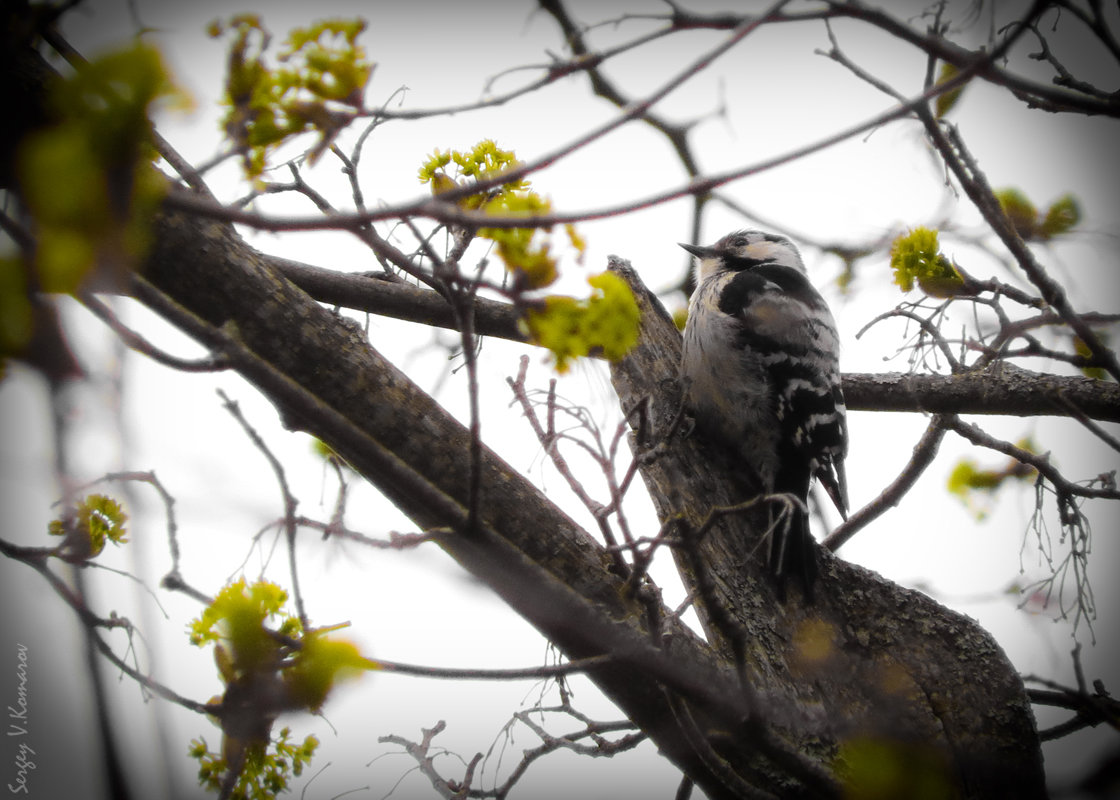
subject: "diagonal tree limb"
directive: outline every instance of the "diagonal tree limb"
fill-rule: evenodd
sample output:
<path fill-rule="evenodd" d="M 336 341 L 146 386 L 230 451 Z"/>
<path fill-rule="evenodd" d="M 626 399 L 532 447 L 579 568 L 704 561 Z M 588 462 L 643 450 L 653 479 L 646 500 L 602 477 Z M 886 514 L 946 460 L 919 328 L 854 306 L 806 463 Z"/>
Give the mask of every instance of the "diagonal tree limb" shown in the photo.
<path fill-rule="evenodd" d="M 136 293 L 155 310 L 227 358 L 278 407 L 288 427 L 308 431 L 324 440 L 422 527 L 455 530 L 438 538 L 439 544 L 573 658 L 611 652 L 620 662 L 589 671 L 590 677 L 711 797 L 732 796 L 696 755 L 670 710 L 663 686 L 683 697 L 707 728 L 735 729 L 743 719 L 762 720 L 795 714 L 776 699 L 747 700 L 725 664 L 676 619 L 666 615 L 655 632 L 644 627 L 645 608 L 610 569 L 610 558 L 587 534 L 488 449 L 482 455 L 480 525 L 472 534 L 467 527 L 469 432 L 375 350 L 356 329 L 278 275 L 226 225 L 170 212 L 156 220 L 155 243 Z M 815 766 L 770 737 L 768 727 L 758 722 L 748 728 L 741 745 L 723 755 L 740 772 L 748 771 L 748 762 L 762 760 L 794 785 L 815 786 L 815 794 L 831 795 L 830 785 Z"/>

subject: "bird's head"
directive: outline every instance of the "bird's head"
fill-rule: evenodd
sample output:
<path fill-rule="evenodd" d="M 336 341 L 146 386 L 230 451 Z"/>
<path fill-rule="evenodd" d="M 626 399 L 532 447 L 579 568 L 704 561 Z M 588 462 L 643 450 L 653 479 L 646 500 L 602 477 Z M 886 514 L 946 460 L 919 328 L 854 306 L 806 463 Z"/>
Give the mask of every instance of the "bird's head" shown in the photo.
<path fill-rule="evenodd" d="M 796 246 L 785 236 L 754 230 L 742 230 L 730 233 L 711 246 L 700 246 L 683 243 L 679 245 L 696 258 L 696 280 L 698 284 L 712 275 L 726 271 L 739 271 L 762 265 L 779 265 L 792 268 L 805 275 L 806 270 Z"/>

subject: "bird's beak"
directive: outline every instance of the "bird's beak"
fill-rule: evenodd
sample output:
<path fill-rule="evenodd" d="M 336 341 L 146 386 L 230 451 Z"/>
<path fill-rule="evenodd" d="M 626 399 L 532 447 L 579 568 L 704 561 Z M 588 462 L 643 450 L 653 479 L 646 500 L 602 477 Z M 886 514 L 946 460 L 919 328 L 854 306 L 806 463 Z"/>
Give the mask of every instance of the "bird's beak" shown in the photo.
<path fill-rule="evenodd" d="M 678 245 L 691 254 L 699 258 L 707 258 L 715 255 L 714 249 L 715 248 L 682 243 Z"/>

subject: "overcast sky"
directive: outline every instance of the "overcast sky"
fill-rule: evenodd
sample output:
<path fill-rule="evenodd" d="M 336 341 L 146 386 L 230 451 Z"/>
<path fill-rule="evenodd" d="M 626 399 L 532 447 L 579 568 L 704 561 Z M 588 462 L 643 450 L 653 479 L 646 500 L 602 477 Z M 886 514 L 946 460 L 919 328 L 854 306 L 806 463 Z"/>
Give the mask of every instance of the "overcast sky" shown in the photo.
<path fill-rule="evenodd" d="M 286 432 L 256 391 L 232 375 L 184 376 L 129 355 L 123 365 L 123 441 L 115 423 L 111 376 L 118 366 L 111 338 L 78 308 L 62 309 L 93 377 L 72 392 L 76 477 L 87 480 L 114 468 L 154 469 L 176 499 L 186 579 L 211 593 L 240 569 L 287 583 L 286 562 L 271 533 L 254 549 L 250 539 L 283 510 L 268 466 L 221 405 L 214 388 L 226 390 L 284 463 L 303 513 L 329 518 L 336 483 L 310 455 L 308 437 Z M 1070 682 L 1071 626 L 1020 609 L 1004 588 L 1045 575 L 1034 542 L 1023 538 L 1035 499 L 1029 486 L 1001 493 L 984 523 L 943 489 L 952 466 L 966 451 L 950 434 L 922 486 L 839 553 L 967 613 L 995 634 L 1019 670 Z M 309 536 L 300 550 L 305 595 L 315 624 L 354 621 L 348 634 L 374 657 L 450 666 L 530 666 L 545 657 L 542 639 L 434 548 L 405 553 L 374 552 Z M 765 28 L 666 99 L 656 110 L 674 120 L 698 120 L 692 142 L 703 170 L 714 172 L 762 161 L 882 112 L 891 101 L 813 50 L 829 46 L 822 23 Z M 366 100 L 371 107 L 434 108 L 479 99 L 491 78 L 511 67 L 542 64 L 562 50 L 553 21 L 527 4 L 416 2 L 264 3 L 258 9 L 279 42 L 286 29 L 327 15 L 365 16 L 371 24 L 362 41 L 377 66 Z M 1029 113 L 1005 92 L 980 85 L 969 88 L 954 115 L 993 186 L 1015 185 L 1041 205 L 1072 191 L 1084 206 L 1085 222 L 1069 241 L 1041 251 L 1042 260 L 1069 286 L 1076 308 L 1115 312 L 1119 197 L 1114 160 L 1115 123 Z M 727 195 L 793 234 L 815 241 L 859 242 L 901 227 L 932 223 L 945 210 L 968 226 L 980 223 L 971 206 L 948 195 L 915 121 L 885 126 L 794 164 L 729 185 Z M 466 758 L 490 746 L 513 710 L 532 703 L 538 687 L 430 682 L 378 674 L 339 692 L 322 719 L 290 719 L 297 738 L 313 732 L 325 742 L 309 797 L 329 797 L 368 785 L 381 798 L 412 764 L 376 738 L 393 732 L 414 739 L 442 718 L 449 724 L 439 741 Z M 553 150 L 618 113 L 576 77 L 498 109 L 382 126 L 370 138 L 361 175 L 369 201 L 391 203 L 421 195 L 416 169 L 433 149 L 465 148 L 488 136 L 527 160 Z M 11 628 L 0 639 L 0 674 L 12 673 L 17 642 L 28 645 L 32 660 L 33 716 L 43 751 L 36 784 L 50 797 L 48 766 L 66 762 L 68 778 L 96 770 L 88 729 L 68 722 L 86 687 L 68 613 L 31 571 L 4 561 L 0 566 Z M 160 130 L 183 155 L 198 164 L 221 145 L 217 106 L 227 43 L 206 38 L 204 24 L 231 11 L 225 3 L 135 1 L 135 8 L 196 110 L 160 114 Z M 535 187 L 564 212 L 598 209 L 682 185 L 685 175 L 662 137 L 632 123 L 532 177 Z M 51 440 L 43 386 L 18 368 L 0 387 L 2 478 L 12 541 L 41 544 L 56 492 L 50 468 Z M 688 262 L 676 243 L 689 239 L 689 202 L 676 200 L 632 215 L 581 225 L 590 245 L 585 268 L 566 257 L 560 290 L 577 293 L 613 253 L 630 259 L 654 289 L 677 286 Z M 183 626 L 202 609 L 182 596 L 158 591 L 159 604 L 119 575 L 90 575 L 99 613 L 114 609 L 138 622 L 158 657 L 158 676 L 181 693 L 201 701 L 222 691 L 209 652 L 188 646 Z M 902 301 L 882 260 L 865 263 L 848 296 L 835 286 L 841 263 L 810 246 L 802 247 L 812 277 L 832 304 L 842 332 L 844 371 L 906 371 L 903 327 L 889 322 L 855 339 L 868 320 Z M 484 439 L 582 522 L 590 521 L 544 461 L 505 384 L 526 348 L 487 340 L 482 361 Z M 608 797 L 624 782 L 641 784 L 650 798 L 671 796 L 679 776 L 648 747 L 615 763 L 559 756 L 529 772 L 524 797 L 542 797 L 559 785 L 569 796 Z M 919 415 L 851 413 L 850 484 L 854 507 L 871 501 L 905 463 L 927 420 Z M 464 375 L 435 343 L 453 339 L 402 323 L 372 319 L 371 342 L 463 419 L 467 415 Z M 1106 565 L 1117 563 L 1116 518 L 1093 508 L 1097 645 L 1081 627 L 1086 673 L 1116 689 L 1117 590 Z M 1071 422 L 1002 419 L 984 423 L 991 433 L 1014 441 L 1030 433 L 1075 480 L 1116 468 L 1116 457 Z M 606 72 L 635 98 L 654 90 L 726 34 L 697 30 L 611 62 Z M 104 560 L 142 573 L 152 589 L 168 567 L 162 508 L 151 491 L 137 486 L 130 497 L 132 544 Z M 881 36 L 841 23 L 833 28 L 847 54 L 906 94 L 920 92 L 925 59 Z M 342 234 L 260 235 L 245 231 L 257 248 L 349 272 L 377 268 L 368 251 Z M 95 0 L 70 15 L 65 33 L 88 56 L 123 40 L 133 30 L 126 3 Z M 113 686 L 116 720 L 132 753 L 150 753 L 157 725 L 128 678 Z M 582 363 L 560 382 L 562 394 L 590 407 L 609 430 L 618 422 L 604 366 Z M 194 786 L 186 741 L 202 733 L 216 747 L 220 731 L 190 712 L 163 708 L 176 785 Z M 414 527 L 369 487 L 355 487 L 347 522 L 372 536 Z M 202 351 L 139 308 L 124 306 L 130 322 L 177 354 Z M 607 19 L 626 8 L 662 13 L 664 4 L 570 2 L 582 21 Z M 328 158 L 306 177 L 344 206 L 349 192 Z M 977 275 L 1002 274 L 997 264 L 957 241 L 945 248 Z M 594 31 L 595 46 L 632 38 L 654 24 L 638 19 Z M 1050 753 L 1047 769 L 1060 775 L 1066 751 L 1100 749 L 1100 734 L 1087 734 Z M 703 240 L 712 241 L 744 221 L 718 206 L 706 218 Z M 210 176 L 223 200 L 245 193 L 233 163 Z M 639 488 L 629 500 L 631 520 L 651 531 L 656 521 Z M 575 697 L 580 707 L 606 719 L 618 715 L 584 685 Z M 501 764 L 506 772 L 534 738 L 521 728 Z M 531 352 L 530 383 L 543 388 L 552 373 L 539 353 Z M 671 605 L 682 598 L 666 562 L 655 572 Z M 529 70 L 501 76 L 491 87 L 498 94 L 536 76 Z M 395 797 L 427 797 L 424 780 L 412 774 Z M 309 204 L 279 198 L 262 209 L 309 214 Z M 960 34 L 970 47 L 983 41 L 985 25 Z M 1089 51 L 1071 47 L 1068 56 L 1095 68 Z M 995 454 L 973 453 L 983 467 L 1002 464 Z M 161 793 L 156 760 L 146 790 Z M 0 682 L 0 700 L 15 690 L 9 680 Z M 682 307 L 685 297 L 669 293 L 665 303 Z M 1095 73 L 1109 87 L 1117 77 Z"/>

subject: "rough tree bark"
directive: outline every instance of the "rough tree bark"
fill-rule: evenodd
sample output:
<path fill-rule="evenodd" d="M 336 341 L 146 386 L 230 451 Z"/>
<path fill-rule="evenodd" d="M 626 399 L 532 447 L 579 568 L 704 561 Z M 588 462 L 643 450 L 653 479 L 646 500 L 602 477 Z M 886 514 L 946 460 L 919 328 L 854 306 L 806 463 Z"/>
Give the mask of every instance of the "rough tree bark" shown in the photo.
<path fill-rule="evenodd" d="M 767 573 L 764 539 L 766 519 L 761 509 L 719 516 L 699 541 L 694 540 L 712 510 L 744 502 L 752 494 L 722 454 L 699 439 L 671 431 L 680 408 L 681 389 L 677 376 L 681 338 L 671 319 L 628 264 L 616 260 L 611 267 L 629 281 L 643 309 L 643 332 L 638 348 L 611 369 L 614 385 L 625 410 L 647 404 L 648 441 L 638 444 L 639 454 L 658 442 L 658 457 L 643 459 L 642 472 L 663 524 L 676 519 L 683 538 L 694 537 L 693 544 L 673 550 L 690 593 L 704 601 L 696 605 L 708 637 L 731 664 L 741 658 L 740 667 L 757 691 L 786 699 L 802 713 L 782 731 L 802 751 L 830 757 L 839 744 L 862 736 L 929 748 L 947 759 L 965 797 L 1038 796 L 1044 793 L 1040 752 L 1032 716 L 1022 683 L 999 646 L 976 622 L 943 607 L 925 595 L 898 586 L 821 550 L 822 572 L 814 602 L 806 605 L 794 581 L 788 602 L 779 602 Z"/>

